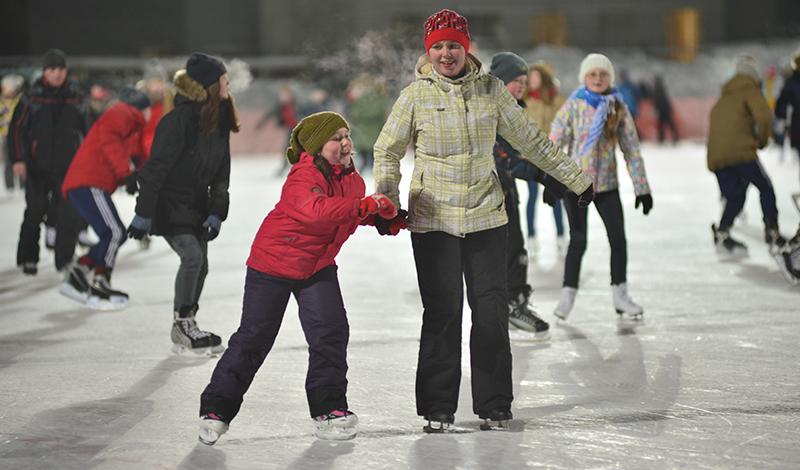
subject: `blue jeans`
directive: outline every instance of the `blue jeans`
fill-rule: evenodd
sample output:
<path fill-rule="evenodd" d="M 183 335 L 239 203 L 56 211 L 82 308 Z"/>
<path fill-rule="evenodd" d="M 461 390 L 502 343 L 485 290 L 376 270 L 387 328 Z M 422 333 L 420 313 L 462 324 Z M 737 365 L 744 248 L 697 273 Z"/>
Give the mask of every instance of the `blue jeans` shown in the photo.
<path fill-rule="evenodd" d="M 534 222 L 535 220 L 535 216 L 536 204 L 538 196 L 539 183 L 535 181 L 528 181 L 529 195 L 527 206 L 527 212 L 528 234 L 529 237 L 534 237 L 536 234 Z M 557 233 L 559 237 L 564 236 L 564 230 L 562 214 L 562 202 L 560 198 L 553 207 L 553 210 Z"/>

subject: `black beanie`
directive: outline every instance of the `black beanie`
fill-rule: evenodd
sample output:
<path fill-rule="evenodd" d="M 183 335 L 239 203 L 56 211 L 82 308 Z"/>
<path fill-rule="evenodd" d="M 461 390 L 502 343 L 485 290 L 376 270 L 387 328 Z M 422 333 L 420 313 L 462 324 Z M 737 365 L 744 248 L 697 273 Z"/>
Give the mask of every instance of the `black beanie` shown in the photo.
<path fill-rule="evenodd" d="M 509 52 L 500 52 L 493 56 L 489 73 L 494 76 L 500 79 L 506 84 L 520 76 L 527 75 L 528 71 L 528 66 L 525 60 L 516 54 Z"/>
<path fill-rule="evenodd" d="M 119 100 L 135 107 L 141 110 L 143 110 L 151 106 L 151 102 L 145 93 L 130 87 L 126 87 L 119 91 Z"/>
<path fill-rule="evenodd" d="M 49 49 L 44 55 L 42 59 L 42 69 L 53 68 L 66 68 L 66 57 L 63 51 L 56 49 Z"/>
<path fill-rule="evenodd" d="M 223 63 L 218 59 L 209 55 L 199 52 L 194 52 L 188 58 L 186 66 L 186 71 L 190 78 L 200 83 L 205 89 L 217 82 L 222 75 L 226 73 L 226 69 Z"/>

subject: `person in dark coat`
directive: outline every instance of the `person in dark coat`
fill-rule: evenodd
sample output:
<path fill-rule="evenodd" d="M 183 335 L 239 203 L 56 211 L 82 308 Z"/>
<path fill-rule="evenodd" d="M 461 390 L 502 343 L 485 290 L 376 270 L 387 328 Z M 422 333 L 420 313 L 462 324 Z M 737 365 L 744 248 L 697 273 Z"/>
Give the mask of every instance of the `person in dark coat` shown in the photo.
<path fill-rule="evenodd" d="M 785 129 L 787 117 L 791 123 L 788 133 L 791 146 L 800 158 L 800 48 L 793 55 L 791 64 L 793 71 L 792 75 L 787 78 L 781 91 L 776 103 L 775 112 L 776 141 L 782 143 L 786 131 Z M 790 116 L 788 112 L 790 107 L 792 111 Z"/>
<path fill-rule="evenodd" d="M 179 70 L 173 79 L 176 90 L 175 108 L 162 118 L 156 129 L 150 158 L 138 174 L 139 193 L 134 217 L 128 229 L 130 236 L 139 240 L 149 233 L 162 236 L 181 259 L 175 282 L 174 319 L 171 335 L 175 353 L 187 350 L 202 354 L 216 354 L 223 350 L 219 336 L 198 329 L 195 318 L 208 269 L 207 244 L 219 235 L 222 223 L 227 218 L 229 203 L 230 133 L 239 131 L 239 125 L 229 88 L 230 84 L 224 64 L 218 59 L 196 51 L 188 59 L 185 70 Z"/>
<path fill-rule="evenodd" d="M 292 166 L 276 206 L 264 219 L 252 245 L 247 267 L 241 323 L 202 394 L 200 410 L 200 442 L 213 445 L 238 413 L 245 393 L 276 339 L 290 296 L 295 295 L 299 308 L 299 316 L 308 345 L 309 357 L 306 391 L 310 413 L 314 421 L 316 436 L 323 439 L 349 439 L 355 437 L 357 416 L 347 409 L 347 350 L 349 327 L 338 280 L 335 258 L 344 243 L 359 225 L 375 224 L 375 215 L 389 220 L 397 216 L 398 210 L 386 196 L 378 193 L 365 197 L 365 183 L 354 167 L 352 159 L 353 144 L 350 135 L 350 125 L 335 112 L 320 112 L 304 118 L 292 131 L 287 157 Z"/>
<path fill-rule="evenodd" d="M 83 226 L 82 218 L 61 198 L 61 186 L 67 170 L 87 131 L 86 115 L 81 106 L 82 101 L 77 83 L 69 79 L 65 54 L 57 49 L 52 49 L 43 56 L 43 76 L 36 80 L 28 94 L 24 95 L 15 109 L 9 129 L 9 149 L 14 173 L 21 179 L 25 179 L 26 207 L 21 227 L 17 255 L 17 263 L 27 275 L 34 275 L 38 272 L 40 227 L 47 214 L 52 200 L 53 208 L 52 214 L 56 214 L 55 267 L 68 275 L 79 233 Z"/>
<path fill-rule="evenodd" d="M 666 131 L 668 127 L 670 131 L 673 143 L 677 143 L 679 139 L 677 128 L 674 120 L 672 104 L 662 77 L 655 76 L 652 97 L 657 116 L 658 138 L 660 143 L 664 143 L 666 136 Z"/>

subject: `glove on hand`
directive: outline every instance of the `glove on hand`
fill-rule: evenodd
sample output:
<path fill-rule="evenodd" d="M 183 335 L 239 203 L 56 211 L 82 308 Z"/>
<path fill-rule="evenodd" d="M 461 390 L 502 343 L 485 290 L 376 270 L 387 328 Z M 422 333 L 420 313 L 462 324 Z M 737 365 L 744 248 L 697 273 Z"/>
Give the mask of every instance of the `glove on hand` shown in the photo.
<path fill-rule="evenodd" d="M 390 199 L 387 196 L 377 193 L 361 199 L 359 209 L 359 217 L 363 219 L 370 215 L 376 214 L 380 217 L 386 219 L 394 219 L 397 215 L 397 209 Z"/>
<path fill-rule="evenodd" d="M 644 215 L 648 215 L 653 206 L 653 200 L 651 194 L 645 194 L 636 196 L 635 201 L 635 209 L 638 209 L 641 204 Z"/>
<path fill-rule="evenodd" d="M 376 215 L 375 222 L 375 226 L 380 235 L 389 235 L 394 236 L 398 234 L 400 230 L 408 228 L 408 212 L 403 209 L 399 209 L 395 217 L 391 219 L 386 219 Z"/>
<path fill-rule="evenodd" d="M 206 230 L 204 234 L 207 241 L 210 241 L 214 239 L 219 235 L 221 228 L 222 222 L 220 218 L 213 214 L 208 216 L 202 226 Z"/>
<path fill-rule="evenodd" d="M 577 205 L 582 208 L 587 207 L 593 200 L 594 196 L 593 185 L 590 185 L 585 191 L 578 196 Z"/>
<path fill-rule="evenodd" d="M 137 176 L 137 172 L 133 172 L 125 178 L 124 183 L 125 187 L 125 191 L 130 195 L 135 195 L 138 191 Z"/>
<path fill-rule="evenodd" d="M 129 237 L 134 239 L 141 240 L 144 236 L 148 234 L 151 228 L 152 220 L 149 218 L 142 217 L 136 214 L 127 229 L 127 233 Z"/>

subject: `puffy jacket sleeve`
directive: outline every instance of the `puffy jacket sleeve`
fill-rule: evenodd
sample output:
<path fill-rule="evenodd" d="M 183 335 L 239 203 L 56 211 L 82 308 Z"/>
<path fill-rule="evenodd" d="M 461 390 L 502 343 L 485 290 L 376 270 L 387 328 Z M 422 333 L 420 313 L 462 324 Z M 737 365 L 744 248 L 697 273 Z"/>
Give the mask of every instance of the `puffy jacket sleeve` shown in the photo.
<path fill-rule="evenodd" d="M 789 105 L 793 102 L 791 95 L 792 91 L 791 82 L 787 80 L 782 88 L 778 98 L 775 105 L 775 117 L 778 119 L 783 120 L 787 119 L 787 109 Z"/>
<path fill-rule="evenodd" d="M 226 220 L 229 207 L 229 193 L 230 171 L 231 161 L 230 150 L 229 133 L 226 144 L 225 156 L 215 176 L 211 183 L 209 191 L 209 213 L 217 216 L 222 220 Z"/>
<path fill-rule="evenodd" d="M 172 168 L 178 160 L 185 148 L 186 142 L 186 127 L 188 123 L 184 122 L 184 118 L 177 112 L 172 112 L 164 116 L 157 127 L 151 151 L 151 156 L 138 175 L 139 191 L 135 212 L 142 217 L 152 218 L 156 212 L 159 193 Z"/>
<path fill-rule="evenodd" d="M 302 168 L 291 172 L 284 185 L 279 203 L 280 208 L 291 218 L 303 224 L 335 224 L 352 222 L 358 218 L 359 198 L 329 196 L 325 188 L 327 184 L 315 168 Z"/>
<path fill-rule="evenodd" d="M 574 140 L 573 125 L 573 100 L 568 100 L 558 110 L 551 124 L 549 138 L 557 147 L 562 149 L 572 144 Z"/>
<path fill-rule="evenodd" d="M 590 186 L 592 182 L 571 159 L 549 140 L 547 135 L 532 122 L 499 80 L 494 80 L 499 117 L 498 121 L 497 132 L 505 139 L 525 158 L 543 171 L 551 175 L 575 193 L 580 194 Z"/>
<path fill-rule="evenodd" d="M 15 109 L 9 125 L 9 129 L 7 137 L 8 141 L 7 146 L 9 153 L 10 161 L 15 162 L 30 162 L 30 142 L 29 121 L 30 108 L 28 98 L 24 94 Z"/>
<path fill-rule="evenodd" d="M 413 84 L 403 90 L 394 105 L 382 129 L 374 146 L 374 165 L 373 172 L 375 180 L 376 192 L 384 194 L 399 208 L 399 186 L 401 178 L 400 161 L 406 153 L 406 149 L 412 138 L 414 126 Z"/>
<path fill-rule="evenodd" d="M 97 130 L 99 139 L 102 143 L 100 154 L 105 159 L 112 171 L 117 185 L 121 183 L 131 172 L 130 158 L 138 148 L 137 144 L 140 139 L 140 134 L 134 129 L 135 123 L 135 118 L 127 112 L 120 112 L 109 116 L 109 119 L 103 120 Z"/>
<path fill-rule="evenodd" d="M 641 148 L 633 118 L 628 108 L 623 103 L 622 110 L 624 114 L 617 131 L 619 145 L 625 160 L 628 172 L 632 180 L 635 194 L 637 195 L 648 194 L 651 192 L 647 179 L 645 170 L 644 161 L 641 155 Z"/>
<path fill-rule="evenodd" d="M 746 101 L 746 105 L 748 109 L 753 117 L 755 123 L 754 134 L 758 143 L 758 148 L 762 148 L 766 146 L 771 135 L 772 121 L 772 113 L 766 100 L 760 90 L 760 88 L 747 94 Z"/>

